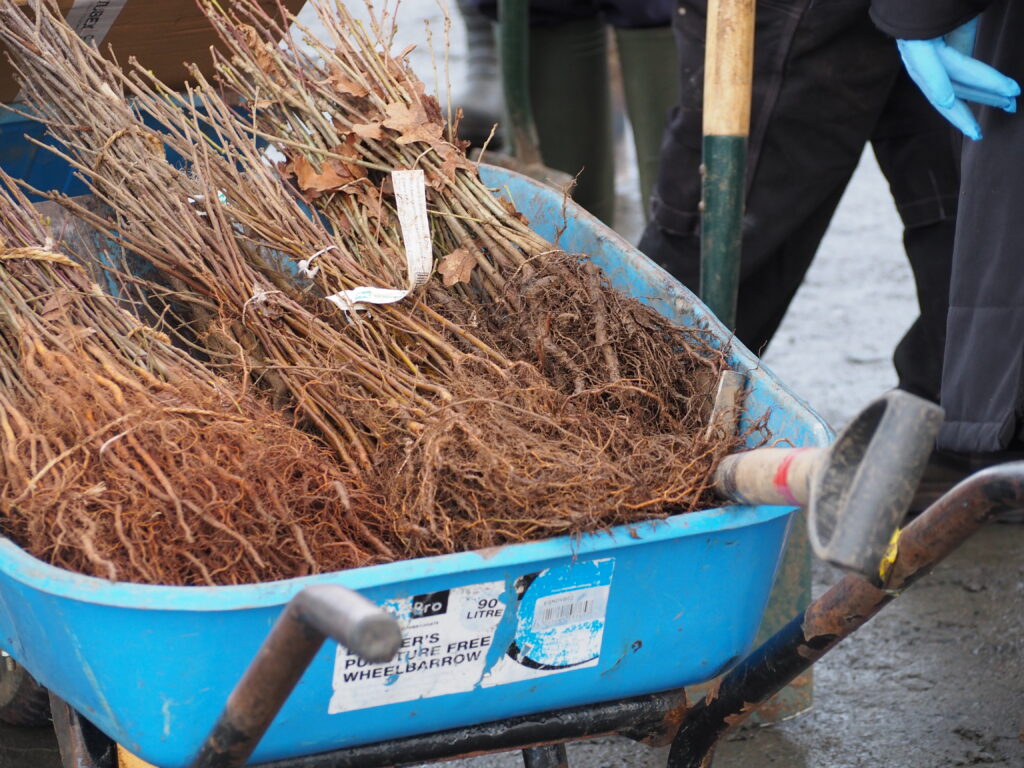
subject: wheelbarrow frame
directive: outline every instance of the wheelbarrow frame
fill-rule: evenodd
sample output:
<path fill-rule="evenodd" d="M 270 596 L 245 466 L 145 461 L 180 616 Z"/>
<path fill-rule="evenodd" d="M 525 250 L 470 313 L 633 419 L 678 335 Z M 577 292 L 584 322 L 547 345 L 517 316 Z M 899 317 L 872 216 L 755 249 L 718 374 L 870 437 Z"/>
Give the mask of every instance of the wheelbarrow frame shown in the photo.
<path fill-rule="evenodd" d="M 607 658 L 575 672 L 571 686 L 550 675 L 501 691 L 489 686 L 464 701 L 446 697 L 407 706 L 408 716 L 396 727 L 367 710 L 341 713 L 348 723 L 329 723 L 326 711 L 313 727 L 295 701 L 290 702 L 255 757 L 269 760 L 458 727 L 468 722 L 467 710 L 480 722 L 616 698 L 641 696 L 671 686 L 689 685 L 721 673 L 750 648 L 777 561 L 762 567 L 793 517 L 785 508 L 763 507 L 738 512 L 714 510 L 576 540 L 538 542 L 493 552 L 452 554 L 450 562 L 376 566 L 389 573 L 327 574 L 306 583 L 342 583 L 379 602 L 538 572 L 562 562 L 575 573 L 581 562 L 613 557 L 621 566 L 614 577 L 617 593 L 639 595 L 666 588 L 677 592 L 671 603 L 645 612 L 653 634 L 645 637 L 627 617 L 635 613 L 636 600 L 611 599 L 604 637 Z M 147 760 L 186 765 L 278 612 L 306 584 L 292 583 L 210 590 L 100 583 L 47 569 L 14 551 L 4 573 L 11 590 L 4 618 L 16 658 L 105 731 Z M 586 252 L 604 271 L 612 285 L 725 346 L 730 334 L 677 282 L 557 193 L 510 172 L 481 168 L 482 177 L 571 252 Z M 773 434 L 796 445 L 823 444 L 831 437 L 827 426 L 739 344 L 729 350 L 730 364 L 751 377 L 742 430 L 765 417 Z M 176 653 L 198 659 L 178 675 L 162 665 L 143 664 L 144 658 L 160 659 L 168 642 L 179 642 Z M 97 626 L 114 619 L 125 622 L 131 642 L 115 653 Z M 323 674 L 332 655 L 324 648 L 310 677 L 317 703 L 331 677 Z M 728 562 L 738 578 L 724 583 L 731 598 L 715 586 L 716 562 Z M 746 531 L 756 525 L 771 530 L 772 542 L 750 543 Z M 299 727 L 305 727 L 301 750 L 289 744 Z M 686 653 L 676 651 L 683 630 L 692 641 Z M 689 579 L 698 606 L 679 593 Z M 232 618 L 207 620 L 205 613 L 236 613 Z M 170 709 L 164 700 L 188 704 Z M 165 733 L 180 734 L 170 742 Z"/>
<path fill-rule="evenodd" d="M 604 735 L 620 735 L 653 746 L 671 745 L 667 768 L 708 768 L 718 743 L 759 707 L 895 599 L 1000 512 L 1024 507 L 1024 460 L 989 468 L 964 480 L 898 533 L 893 549 L 874 579 L 848 574 L 725 674 L 699 701 L 688 705 L 684 691 L 676 690 L 502 720 L 296 758 L 259 764 L 264 768 L 376 768 L 522 749 L 526 768 L 554 768 L 568 765 L 564 743 Z M 254 746 L 259 734 L 252 730 L 256 708 L 272 717 L 289 693 L 276 680 L 262 676 L 246 697 L 231 696 L 220 721 L 191 768 L 239 768 L 247 756 L 235 747 L 243 743 Z M 54 719 L 65 763 L 81 768 L 114 768 L 112 744 L 67 706 L 54 699 Z M 297 680 L 309 657 L 300 647 L 291 652 L 278 647 L 277 660 L 282 675 Z"/>

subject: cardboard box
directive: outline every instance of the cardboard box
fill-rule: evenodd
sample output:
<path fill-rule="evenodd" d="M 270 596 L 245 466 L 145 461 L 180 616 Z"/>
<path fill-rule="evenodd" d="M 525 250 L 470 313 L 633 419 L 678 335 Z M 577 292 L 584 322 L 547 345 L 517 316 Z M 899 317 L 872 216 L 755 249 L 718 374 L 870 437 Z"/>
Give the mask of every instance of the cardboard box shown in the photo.
<path fill-rule="evenodd" d="M 96 44 L 105 55 L 111 46 L 118 60 L 126 65 L 132 55 L 171 87 L 178 87 L 186 81 L 186 62 L 199 64 L 204 73 L 210 72 L 209 47 L 216 43 L 216 35 L 194 0 L 58 0 L 58 4 L 65 17 L 81 36 Z M 0 102 L 13 102 L 20 91 L 5 56 L 0 56 Z M 289 10 L 297 13 L 305 0 L 281 0 Z M 272 13 L 277 4 L 276 0 L 259 0 L 262 6 Z"/>

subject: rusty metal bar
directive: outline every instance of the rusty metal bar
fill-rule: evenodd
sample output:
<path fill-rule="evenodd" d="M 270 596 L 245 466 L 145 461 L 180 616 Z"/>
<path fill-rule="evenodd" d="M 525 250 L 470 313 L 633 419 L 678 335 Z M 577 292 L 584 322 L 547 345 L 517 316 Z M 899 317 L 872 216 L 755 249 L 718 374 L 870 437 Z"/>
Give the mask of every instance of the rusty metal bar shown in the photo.
<path fill-rule="evenodd" d="M 709 766 L 713 750 L 724 733 L 744 720 L 755 708 L 820 659 L 839 642 L 845 639 L 1001 511 L 1024 507 L 1024 462 L 1015 462 L 991 468 L 967 478 L 906 527 L 898 537 L 895 560 L 870 581 L 850 573 L 740 663 L 688 711 L 673 742 L 668 768 L 700 768 Z"/>
<path fill-rule="evenodd" d="M 253 661 L 231 694 L 224 710 L 192 764 L 192 768 L 236 768 L 243 765 L 327 637 L 331 637 L 366 661 L 383 662 L 395 657 L 401 642 L 400 627 L 394 618 L 355 592 L 337 585 L 315 585 L 304 589 L 291 600 L 274 625 Z"/>

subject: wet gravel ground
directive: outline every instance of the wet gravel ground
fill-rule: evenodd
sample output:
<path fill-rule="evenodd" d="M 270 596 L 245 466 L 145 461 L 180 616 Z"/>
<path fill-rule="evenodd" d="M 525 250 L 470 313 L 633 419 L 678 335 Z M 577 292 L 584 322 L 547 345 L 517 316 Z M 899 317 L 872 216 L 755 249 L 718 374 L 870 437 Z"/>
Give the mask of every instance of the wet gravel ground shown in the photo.
<path fill-rule="evenodd" d="M 782 724 L 746 729 L 729 736 L 716 755 L 715 768 L 748 768 L 771 765 L 793 768 L 865 768 L 886 765 L 901 768 L 947 768 L 953 766 L 989 766 L 1015 768 L 1024 765 L 1024 745 L 1020 740 L 1024 709 L 1024 671 L 1021 596 L 1024 589 L 1024 525 L 991 525 L 973 538 L 932 573 L 816 665 L 813 710 Z M 835 426 L 841 425 L 869 400 L 894 385 L 895 376 L 888 356 L 915 313 L 913 285 L 902 254 L 899 225 L 884 180 L 869 155 L 858 170 L 812 269 L 764 361 Z M 584 768 L 664 766 L 667 754 L 620 739 L 602 739 L 570 745 L 570 764 Z M 60 768 L 52 732 L 0 727 L 0 768 Z M 619 175 L 621 230 L 635 241 L 640 227 L 632 174 L 627 168 Z M 439 18 L 431 3 L 418 0 L 405 8 L 411 19 L 402 36 L 410 41 L 423 33 L 419 17 Z M 465 768 L 510 768 L 523 765 L 516 753 L 453 762 Z M 838 579 L 833 569 L 817 563 L 813 575 L 818 594 Z M 430 55 L 419 52 L 418 67 L 429 72 Z M 459 57 L 453 53 L 453 83 L 461 77 Z M 455 25 L 452 50 L 460 51 L 461 31 Z"/>

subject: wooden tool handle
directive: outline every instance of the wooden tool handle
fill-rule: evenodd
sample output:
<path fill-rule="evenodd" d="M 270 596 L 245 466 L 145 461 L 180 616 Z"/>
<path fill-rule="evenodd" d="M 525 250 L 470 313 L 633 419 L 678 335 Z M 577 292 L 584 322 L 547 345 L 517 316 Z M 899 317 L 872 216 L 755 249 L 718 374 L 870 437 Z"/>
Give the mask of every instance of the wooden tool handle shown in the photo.
<path fill-rule="evenodd" d="M 749 132 L 755 20 L 755 0 L 709 0 L 707 16 L 703 113 L 703 131 L 705 136 L 747 136 Z"/>

